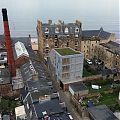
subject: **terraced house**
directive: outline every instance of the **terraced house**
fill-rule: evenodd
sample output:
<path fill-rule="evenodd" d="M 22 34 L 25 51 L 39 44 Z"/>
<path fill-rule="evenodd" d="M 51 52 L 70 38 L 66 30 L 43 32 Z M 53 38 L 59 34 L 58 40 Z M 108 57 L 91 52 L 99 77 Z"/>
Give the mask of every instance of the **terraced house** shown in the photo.
<path fill-rule="evenodd" d="M 48 56 L 48 54 L 52 48 L 59 48 L 66 47 L 70 47 L 75 50 L 83 52 L 86 58 L 91 58 L 94 56 L 94 52 L 97 46 L 99 46 L 100 43 L 106 43 L 110 41 L 114 41 L 116 38 L 115 39 L 115 34 L 104 31 L 103 28 L 101 28 L 98 30 L 82 30 L 82 24 L 81 22 L 77 20 L 73 23 L 67 23 L 67 24 L 59 20 L 60 21 L 56 24 L 53 24 L 51 19 L 50 21 L 49 19 L 48 23 L 42 23 L 42 21 L 38 20 L 37 25 L 38 45 L 39 43 L 39 53 L 40 53 L 42 57 L 47 58 Z"/>
<path fill-rule="evenodd" d="M 107 57 L 106 58 L 104 62 L 106 67 L 110 69 L 115 68 L 118 70 L 118 76 L 120 79 L 120 44 L 117 43 L 112 41 L 107 42 L 109 43 L 102 43 L 100 44 L 101 50 L 102 48 L 105 52 Z"/>

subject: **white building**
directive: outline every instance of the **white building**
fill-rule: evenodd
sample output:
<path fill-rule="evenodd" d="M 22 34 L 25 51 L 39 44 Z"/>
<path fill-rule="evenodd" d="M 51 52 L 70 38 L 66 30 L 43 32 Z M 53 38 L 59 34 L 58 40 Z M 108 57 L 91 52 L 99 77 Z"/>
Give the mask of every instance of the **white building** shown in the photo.
<path fill-rule="evenodd" d="M 81 53 L 70 48 L 58 48 L 56 49 L 52 49 L 49 55 L 50 61 L 50 62 L 54 68 L 55 72 L 56 79 L 60 82 L 61 87 L 65 87 L 63 88 L 66 89 L 68 88 L 68 84 L 76 82 L 81 80 L 83 72 L 83 65 L 84 57 L 83 53 Z"/>
<path fill-rule="evenodd" d="M 26 120 L 26 114 L 25 109 L 23 104 L 22 106 L 16 107 L 15 110 L 16 120 Z"/>

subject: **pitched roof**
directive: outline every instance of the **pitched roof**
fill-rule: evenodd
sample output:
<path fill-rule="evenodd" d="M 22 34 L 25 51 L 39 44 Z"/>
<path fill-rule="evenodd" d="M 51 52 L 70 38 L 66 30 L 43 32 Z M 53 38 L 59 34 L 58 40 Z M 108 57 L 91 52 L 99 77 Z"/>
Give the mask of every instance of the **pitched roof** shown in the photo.
<path fill-rule="evenodd" d="M 58 24 L 52 24 L 50 25 L 46 23 L 43 23 L 42 25 L 42 29 L 43 33 L 48 33 L 49 35 L 53 35 L 57 34 L 58 35 L 71 34 L 75 34 L 76 33 L 81 34 L 81 30 L 80 25 L 79 25 L 75 23 L 61 24 L 62 25 Z M 68 28 L 68 33 L 66 32 L 65 34 L 65 28 Z M 79 28 L 79 31 L 76 32 L 75 29 L 78 28 Z M 46 32 L 46 27 L 49 31 L 50 32 Z M 54 32 L 56 31 L 56 28 L 58 28 L 58 32 Z"/>
<path fill-rule="evenodd" d="M 18 58 L 22 56 L 30 57 L 29 56 L 29 55 L 27 51 L 27 50 L 22 42 L 19 41 L 15 43 L 15 49 L 17 57 Z"/>
<path fill-rule="evenodd" d="M 82 31 L 82 34 L 84 38 L 88 38 L 97 37 L 100 39 L 108 39 L 110 37 L 111 33 L 104 31 L 103 28 L 100 28 L 100 30 L 86 30 Z"/>
<path fill-rule="evenodd" d="M 94 120 L 118 120 L 118 119 L 106 105 L 101 105 L 97 106 L 88 108 L 88 111 L 93 119 Z"/>
<path fill-rule="evenodd" d="M 118 42 L 109 41 L 108 43 L 101 43 L 100 45 L 104 46 L 105 47 L 109 49 L 105 49 L 108 51 L 112 53 L 114 53 L 120 55 L 120 44 L 116 43 Z"/>

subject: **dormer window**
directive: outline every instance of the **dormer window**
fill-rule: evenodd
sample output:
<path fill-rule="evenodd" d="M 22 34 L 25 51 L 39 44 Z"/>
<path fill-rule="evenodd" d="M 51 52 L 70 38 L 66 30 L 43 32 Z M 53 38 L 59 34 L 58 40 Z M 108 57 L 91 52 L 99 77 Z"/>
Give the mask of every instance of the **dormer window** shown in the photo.
<path fill-rule="evenodd" d="M 59 33 L 59 28 L 58 27 L 55 29 L 55 33 Z"/>
<path fill-rule="evenodd" d="M 59 36 L 55 35 L 55 39 L 58 39 L 58 37 Z"/>
<path fill-rule="evenodd" d="M 49 33 L 49 29 L 47 28 L 45 28 L 45 33 Z"/>
<path fill-rule="evenodd" d="M 77 33 L 79 32 L 79 28 L 77 26 L 75 29 L 76 34 Z"/>
<path fill-rule="evenodd" d="M 65 34 L 68 34 L 69 31 L 67 27 L 65 29 Z"/>

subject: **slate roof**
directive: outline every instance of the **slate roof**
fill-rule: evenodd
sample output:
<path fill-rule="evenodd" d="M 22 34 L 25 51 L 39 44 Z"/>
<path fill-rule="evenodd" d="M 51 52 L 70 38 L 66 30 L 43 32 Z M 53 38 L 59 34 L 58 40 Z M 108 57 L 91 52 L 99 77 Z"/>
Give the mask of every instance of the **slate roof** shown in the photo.
<path fill-rule="evenodd" d="M 4 35 L 0 35 L 0 42 L 3 41 L 4 41 Z"/>
<path fill-rule="evenodd" d="M 36 110 L 37 115 L 39 119 L 44 117 L 42 113 L 42 112 L 46 111 L 47 114 L 50 118 L 50 120 L 59 120 L 61 117 L 61 120 L 70 120 L 70 119 L 68 115 L 64 113 L 64 111 L 59 104 L 59 100 L 57 99 L 52 99 L 52 100 L 44 102 L 45 103 L 40 104 L 38 103 L 34 104 L 34 106 Z"/>
<path fill-rule="evenodd" d="M 1 72 L 0 71 L 0 76 L 1 80 L 0 78 L 0 84 L 10 84 L 11 82 L 9 70 L 8 68 L 5 68 L 0 70 Z"/>
<path fill-rule="evenodd" d="M 79 28 L 79 30 L 78 34 L 81 34 L 81 30 L 80 25 L 79 25 L 75 23 L 62 24 L 60 25 L 56 24 L 52 24 L 50 25 L 46 23 L 43 23 L 42 26 L 42 30 L 44 34 L 46 30 L 44 29 L 48 28 L 49 29 L 49 33 L 47 34 L 51 35 L 55 35 L 55 34 L 59 35 L 63 35 L 67 34 L 66 32 L 65 34 L 65 29 L 67 26 L 68 29 L 68 34 L 76 34 L 75 29 L 75 28 Z M 58 28 L 59 28 L 59 32 L 57 33 L 55 33 L 55 29 Z"/>
<path fill-rule="evenodd" d="M 83 91 L 83 90 L 87 90 L 87 87 L 81 82 L 74 82 L 76 83 L 71 83 L 70 86 L 74 92 Z"/>
<path fill-rule="evenodd" d="M 94 120 L 118 120 L 118 119 L 106 105 L 101 105 L 97 106 L 88 108 L 88 111 L 93 119 Z"/>
<path fill-rule="evenodd" d="M 22 65 L 20 69 L 21 71 L 22 76 L 25 84 L 25 87 L 21 89 L 21 94 L 24 100 L 24 104 L 26 113 L 29 114 L 30 110 L 32 110 L 32 119 L 34 120 L 39 119 L 37 118 L 36 117 L 36 113 L 39 118 L 44 117 L 43 116 L 42 112 L 47 111 L 48 115 L 50 115 L 51 120 L 60 119 L 66 120 L 70 120 L 69 116 L 65 113 L 59 104 L 59 100 L 58 97 L 56 97 L 52 96 L 50 100 L 39 103 L 39 97 L 43 95 L 48 95 L 53 93 L 52 90 L 53 90 L 52 87 L 51 81 L 50 81 L 44 68 L 42 64 L 43 63 L 38 63 L 35 61 L 31 59 L 36 57 L 36 56 L 34 52 L 31 47 L 31 46 L 27 45 L 29 44 L 29 41 L 26 42 L 22 39 L 21 38 L 16 40 L 17 43 L 17 40 L 20 41 L 22 40 L 23 44 L 25 42 L 26 44 L 26 49 L 27 49 L 30 56 L 31 61 L 34 68 L 38 73 L 39 75 L 38 80 L 33 80 L 31 76 L 30 63 L 31 65 L 30 61 L 28 61 L 23 65 Z M 13 42 L 13 46 L 15 43 L 15 42 Z M 29 110 L 28 108 L 29 105 Z"/>
<path fill-rule="evenodd" d="M 104 31 L 103 28 L 100 28 L 100 30 L 86 30 L 82 31 L 82 34 L 83 38 L 89 38 L 96 37 L 100 39 L 108 39 L 110 37 L 111 33 Z"/>
<path fill-rule="evenodd" d="M 107 42 L 109 43 L 103 43 L 99 44 L 107 48 L 106 50 L 110 52 L 115 54 L 120 55 L 120 44 L 117 43 L 112 41 Z"/>

